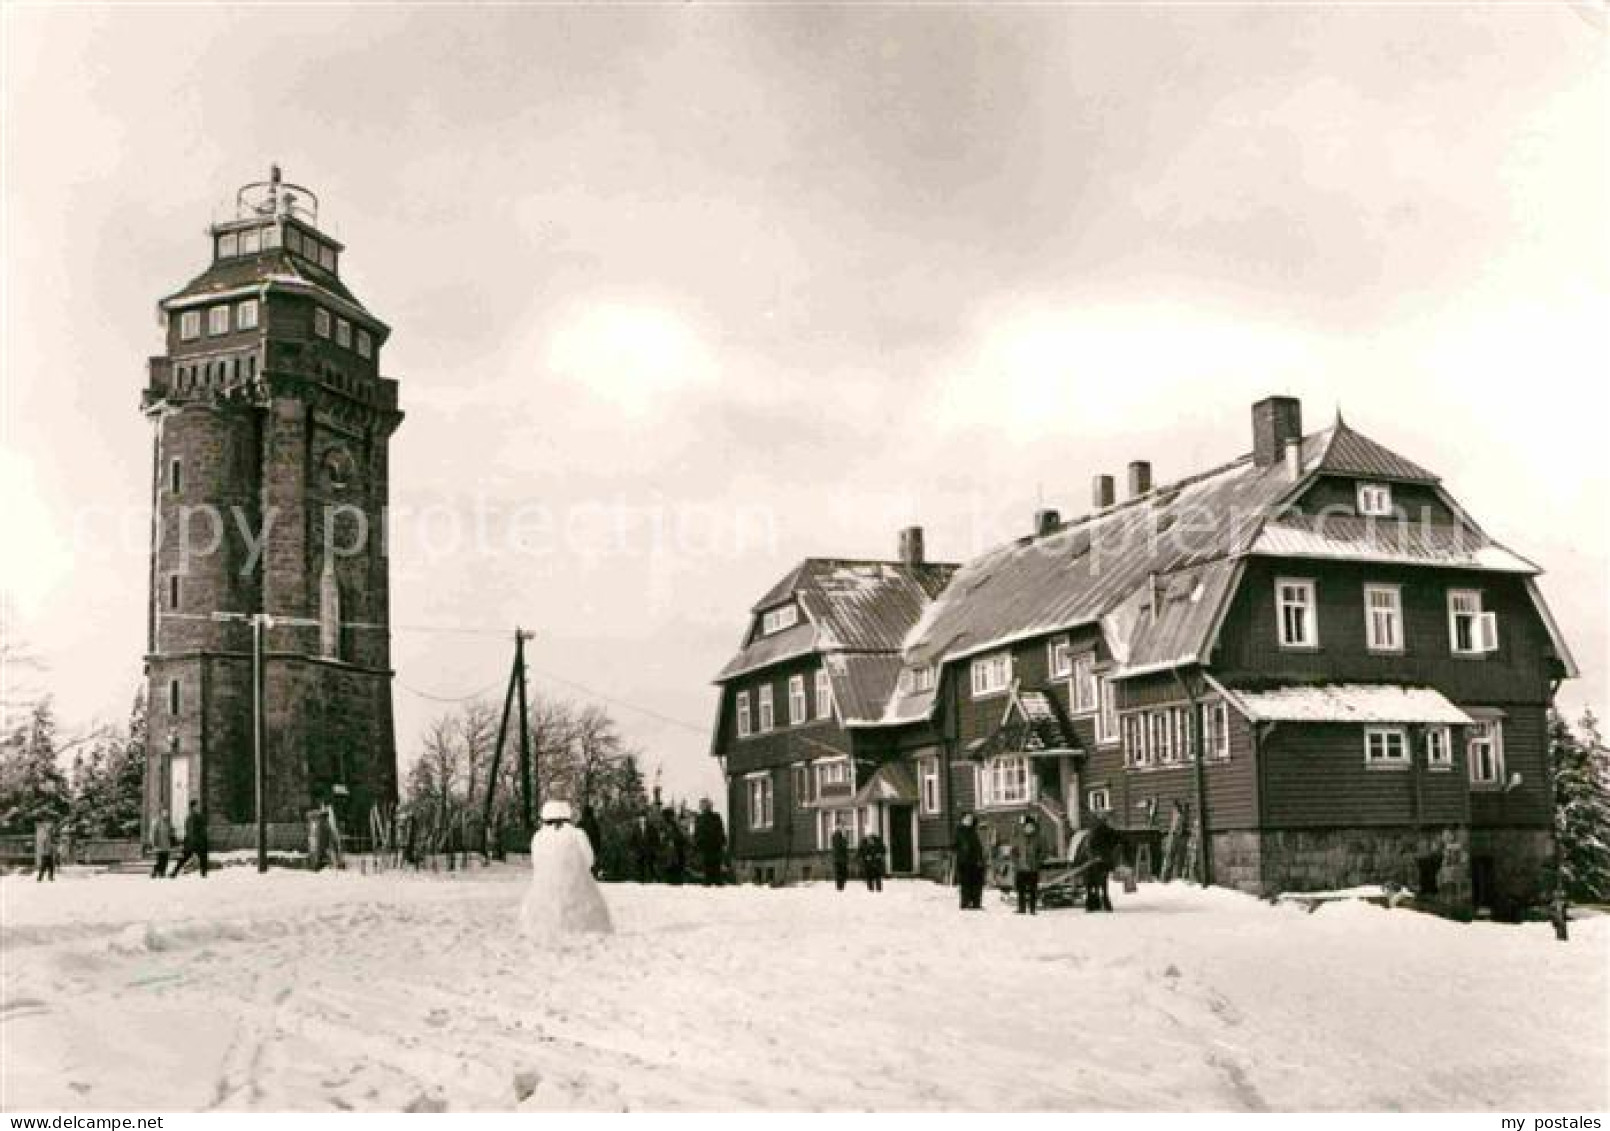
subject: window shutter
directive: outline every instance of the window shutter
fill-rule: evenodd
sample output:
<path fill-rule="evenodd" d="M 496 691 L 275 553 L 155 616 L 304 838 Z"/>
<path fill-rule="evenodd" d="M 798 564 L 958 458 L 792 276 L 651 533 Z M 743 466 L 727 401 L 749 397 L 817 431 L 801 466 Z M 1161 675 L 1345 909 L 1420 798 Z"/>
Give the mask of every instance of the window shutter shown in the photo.
<path fill-rule="evenodd" d="M 1496 614 L 1492 612 L 1482 612 L 1477 616 L 1476 623 L 1477 650 L 1484 652 L 1491 652 L 1496 651 L 1498 646 L 1497 637 Z"/>

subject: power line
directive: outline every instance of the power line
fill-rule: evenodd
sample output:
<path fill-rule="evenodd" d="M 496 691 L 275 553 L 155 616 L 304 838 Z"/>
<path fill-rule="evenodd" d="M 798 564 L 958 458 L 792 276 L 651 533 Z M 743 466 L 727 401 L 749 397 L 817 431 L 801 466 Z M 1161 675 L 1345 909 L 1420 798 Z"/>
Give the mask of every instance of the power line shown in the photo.
<path fill-rule="evenodd" d="M 708 734 L 708 727 L 688 722 L 604 693 L 579 683 L 527 665 L 529 672 L 605 702 L 699 734 Z"/>
<path fill-rule="evenodd" d="M 444 703 L 459 703 L 483 697 L 498 687 L 503 681 L 499 680 L 492 683 L 483 688 L 468 694 L 455 696 L 445 696 L 423 691 L 410 686 L 399 679 L 395 679 L 396 684 L 404 690 L 423 699 Z"/>

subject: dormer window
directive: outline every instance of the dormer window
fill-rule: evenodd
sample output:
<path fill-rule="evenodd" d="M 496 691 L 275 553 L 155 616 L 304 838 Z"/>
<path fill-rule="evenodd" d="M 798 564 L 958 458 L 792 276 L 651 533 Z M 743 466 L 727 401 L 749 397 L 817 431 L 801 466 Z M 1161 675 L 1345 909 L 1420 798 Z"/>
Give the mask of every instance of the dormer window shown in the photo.
<path fill-rule="evenodd" d="M 1357 509 L 1361 516 L 1377 516 L 1390 517 L 1393 512 L 1391 489 L 1389 485 L 1376 483 L 1360 482 L 1357 486 Z"/>
<path fill-rule="evenodd" d="M 181 312 L 180 319 L 180 340 L 185 341 L 193 341 L 200 337 L 201 329 L 200 312 L 195 310 Z"/>
<path fill-rule="evenodd" d="M 770 635 L 793 626 L 798 623 L 798 610 L 796 605 L 788 604 L 765 612 L 762 617 L 762 635 Z"/>
<path fill-rule="evenodd" d="M 936 669 L 933 664 L 903 669 L 900 680 L 901 690 L 907 693 L 920 693 L 932 691 L 935 685 Z"/>
<path fill-rule="evenodd" d="M 258 253 L 261 245 L 261 235 L 262 229 L 253 228 L 242 231 L 239 235 L 239 250 L 241 255 L 249 255 Z"/>
<path fill-rule="evenodd" d="M 219 259 L 232 258 L 239 254 L 238 237 L 236 233 L 226 233 L 218 237 L 217 246 L 217 255 Z"/>
<path fill-rule="evenodd" d="M 327 339 L 331 336 L 331 314 L 322 308 L 315 308 L 313 325 L 315 334 L 319 337 Z"/>
<path fill-rule="evenodd" d="M 1002 651 L 974 660 L 971 665 L 971 680 L 972 694 L 975 699 L 1004 692 L 1010 683 L 1012 674 L 1012 658 L 1009 652 Z"/>
<path fill-rule="evenodd" d="M 209 308 L 208 313 L 208 336 L 218 336 L 227 334 L 230 329 L 230 309 L 226 304 Z"/>
<path fill-rule="evenodd" d="M 357 344 L 357 350 L 360 356 L 366 359 L 371 358 L 373 349 L 372 342 L 372 337 L 367 330 L 359 329 L 356 336 Z"/>

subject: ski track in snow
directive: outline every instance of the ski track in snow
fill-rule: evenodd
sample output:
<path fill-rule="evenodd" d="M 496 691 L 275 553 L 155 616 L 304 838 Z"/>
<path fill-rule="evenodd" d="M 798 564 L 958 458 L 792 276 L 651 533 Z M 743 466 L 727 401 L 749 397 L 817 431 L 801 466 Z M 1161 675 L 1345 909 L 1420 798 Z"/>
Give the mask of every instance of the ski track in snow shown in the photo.
<path fill-rule="evenodd" d="M 0 878 L 0 1106 L 8 1110 L 1283 1110 L 1597 1110 L 1607 1106 L 1609 916 L 1580 921 L 1564 946 L 1546 924 L 1462 926 L 1407 912 L 1339 902 L 1312 914 L 1223 891 L 1145 884 L 1106 917 L 1065 910 L 1018 918 L 991 896 L 986 913 L 958 914 L 951 889 L 895 881 L 880 895 L 817 884 L 787 890 L 605 886 L 617 933 L 540 949 L 520 934 L 517 921 L 528 872 L 512 866 L 448 875 L 223 871 L 206 880 L 69 875 L 53 886 Z"/>

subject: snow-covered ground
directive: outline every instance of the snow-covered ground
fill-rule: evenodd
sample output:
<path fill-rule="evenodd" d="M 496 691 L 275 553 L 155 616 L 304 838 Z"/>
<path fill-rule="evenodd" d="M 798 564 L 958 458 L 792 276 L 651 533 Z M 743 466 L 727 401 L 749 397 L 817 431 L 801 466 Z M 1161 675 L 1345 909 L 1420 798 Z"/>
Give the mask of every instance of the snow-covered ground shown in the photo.
<path fill-rule="evenodd" d="M 52 886 L 13 876 L 0 880 L 0 1105 L 9 1110 L 546 1109 L 1220 1109 L 1595 1110 L 1607 1107 L 1609 916 L 1577 922 L 1569 944 L 1556 943 L 1547 924 L 1466 926 L 1351 902 L 1310 913 L 1222 891 L 1155 885 L 1116 898 L 1115 916 L 1059 911 L 1018 918 L 990 895 L 985 913 L 958 914 L 949 889 L 892 881 L 881 895 L 820 885 L 784 890 L 607 886 L 617 933 L 541 952 L 515 929 L 526 875 L 512 867 L 445 875 L 221 871 L 205 881 L 69 875 Z"/>

